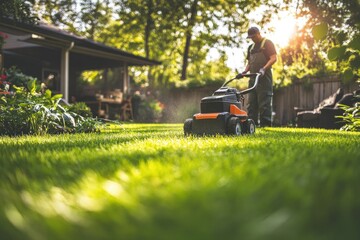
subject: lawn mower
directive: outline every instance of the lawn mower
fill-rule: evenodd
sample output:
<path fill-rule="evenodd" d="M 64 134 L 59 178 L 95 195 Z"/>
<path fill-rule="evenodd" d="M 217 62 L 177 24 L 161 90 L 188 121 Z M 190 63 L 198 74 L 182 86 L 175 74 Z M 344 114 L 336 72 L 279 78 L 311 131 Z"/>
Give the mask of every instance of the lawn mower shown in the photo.
<path fill-rule="evenodd" d="M 227 81 L 217 90 L 211 96 L 205 97 L 201 99 L 201 113 L 194 114 L 192 118 L 186 119 L 184 123 L 184 132 L 185 136 L 192 134 L 197 135 L 209 135 L 224 134 L 231 135 L 254 134 L 256 126 L 253 120 L 248 118 L 247 112 L 243 110 L 244 100 L 244 95 L 255 89 L 258 83 L 259 78 L 262 74 L 258 73 L 253 73 L 251 74 L 241 74 L 234 78 Z M 255 77 L 255 81 L 253 86 L 245 90 L 239 91 L 235 88 L 233 88 L 226 86 L 233 81 L 244 77 Z"/>

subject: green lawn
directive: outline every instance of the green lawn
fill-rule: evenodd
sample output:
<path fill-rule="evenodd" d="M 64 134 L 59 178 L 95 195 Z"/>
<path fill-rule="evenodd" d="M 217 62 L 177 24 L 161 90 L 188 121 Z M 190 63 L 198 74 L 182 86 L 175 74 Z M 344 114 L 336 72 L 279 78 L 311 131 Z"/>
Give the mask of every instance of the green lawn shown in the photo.
<path fill-rule="evenodd" d="M 98 134 L 83 134 L 33 137 L 29 136 L 14 138 L 0 137 L 0 239 L 125 239 L 177 240 L 200 239 L 208 240 L 215 239 L 360 239 L 360 133 L 287 128 L 259 128 L 254 136 L 228 137 L 224 136 L 210 137 L 183 137 L 181 124 L 125 124 Z"/>

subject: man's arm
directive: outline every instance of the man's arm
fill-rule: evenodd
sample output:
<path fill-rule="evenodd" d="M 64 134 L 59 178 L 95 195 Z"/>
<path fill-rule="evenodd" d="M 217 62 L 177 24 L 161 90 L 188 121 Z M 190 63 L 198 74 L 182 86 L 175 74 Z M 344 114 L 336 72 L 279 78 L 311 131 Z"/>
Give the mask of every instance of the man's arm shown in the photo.
<path fill-rule="evenodd" d="M 250 66 L 248 62 L 247 64 L 244 71 L 243 70 L 242 74 L 246 74 L 250 69 Z"/>
<path fill-rule="evenodd" d="M 267 62 L 263 67 L 264 70 L 270 69 L 272 66 L 277 60 L 277 58 L 275 46 L 272 41 L 267 39 L 264 46 L 265 48 L 265 54 L 269 60 Z"/>
<path fill-rule="evenodd" d="M 268 61 L 263 67 L 265 70 L 271 68 L 271 67 L 277 60 L 277 56 L 278 55 L 275 54 L 271 55 Z"/>

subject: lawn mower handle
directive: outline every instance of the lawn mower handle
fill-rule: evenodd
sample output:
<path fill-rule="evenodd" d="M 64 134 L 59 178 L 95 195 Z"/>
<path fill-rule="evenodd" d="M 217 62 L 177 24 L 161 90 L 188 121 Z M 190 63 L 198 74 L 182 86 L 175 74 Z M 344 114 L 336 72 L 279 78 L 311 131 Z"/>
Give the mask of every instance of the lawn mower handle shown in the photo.
<path fill-rule="evenodd" d="M 247 77 L 256 76 L 255 78 L 255 82 L 253 86 L 240 92 L 241 95 L 249 93 L 251 91 L 256 88 L 256 87 L 258 83 L 259 77 L 263 74 L 257 73 L 253 73 L 249 74 L 245 74 L 244 76 L 249 76 Z"/>
<path fill-rule="evenodd" d="M 256 88 L 256 87 L 258 83 L 259 77 L 262 75 L 259 73 L 251 73 L 249 74 L 242 74 L 242 77 L 251 77 L 256 76 L 254 85 L 253 86 L 249 88 L 239 92 L 239 94 L 246 94 Z M 223 87 L 230 83 L 231 82 L 239 78 L 236 77 L 234 78 L 233 78 L 225 82 L 222 86 Z"/>

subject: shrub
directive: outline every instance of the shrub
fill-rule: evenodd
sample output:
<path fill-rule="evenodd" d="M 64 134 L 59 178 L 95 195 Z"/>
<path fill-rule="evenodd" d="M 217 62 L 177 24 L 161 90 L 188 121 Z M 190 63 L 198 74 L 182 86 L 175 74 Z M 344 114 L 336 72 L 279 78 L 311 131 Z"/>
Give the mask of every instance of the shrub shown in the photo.
<path fill-rule="evenodd" d="M 345 111 L 343 116 L 338 116 L 338 117 L 343 119 L 346 123 L 341 129 L 341 130 L 350 131 L 360 131 L 360 102 L 358 102 L 352 107 L 345 105 L 341 105 L 341 108 Z"/>
<path fill-rule="evenodd" d="M 81 116 L 86 118 L 87 117 L 92 117 L 92 113 L 90 108 L 83 102 L 78 102 L 69 106 L 68 109 L 70 111 L 76 113 Z"/>
<path fill-rule="evenodd" d="M 3 75 L 7 76 L 6 77 L 6 80 L 9 84 L 9 91 L 15 91 L 14 87 L 22 87 L 27 91 L 29 92 L 30 91 L 29 87 L 33 87 L 32 83 L 36 83 L 36 78 L 23 74 L 20 70 L 13 66 L 6 71 L 3 70 Z M 35 90 L 40 90 L 41 85 Z"/>
<path fill-rule="evenodd" d="M 163 115 L 164 104 L 159 101 L 156 99 L 148 98 L 150 99 L 139 99 L 141 98 L 133 100 L 138 101 L 136 109 L 136 120 L 139 122 L 159 122 L 161 119 Z"/>
<path fill-rule="evenodd" d="M 99 131 L 100 122 L 94 119 L 89 118 L 82 105 L 68 107 L 60 105 L 62 94 L 52 95 L 52 91 L 44 89 L 44 85 L 38 85 L 36 79 L 23 74 L 18 70 L 13 68 L 8 70 L 5 75 L 2 75 L 2 81 L 0 85 L 0 135 L 7 135 L 14 136 L 16 135 L 31 134 L 39 135 L 48 133 L 52 134 L 67 133 L 94 132 Z M 71 108 L 76 109 L 80 114 L 70 110 Z"/>

